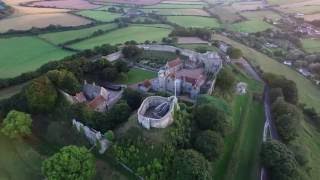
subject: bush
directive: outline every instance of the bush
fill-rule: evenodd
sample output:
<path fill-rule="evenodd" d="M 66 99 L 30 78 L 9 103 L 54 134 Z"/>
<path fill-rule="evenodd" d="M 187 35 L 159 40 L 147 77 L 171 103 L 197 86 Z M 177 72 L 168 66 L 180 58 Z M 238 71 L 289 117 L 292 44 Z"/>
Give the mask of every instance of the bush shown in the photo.
<path fill-rule="evenodd" d="M 126 89 L 124 93 L 123 97 L 132 110 L 135 110 L 139 108 L 142 102 L 143 98 L 142 94 L 140 92 L 130 89 Z"/>
<path fill-rule="evenodd" d="M 131 58 L 139 56 L 139 55 L 144 51 L 135 45 L 128 45 L 126 46 L 122 49 L 122 53 L 125 58 Z"/>
<path fill-rule="evenodd" d="M 220 134 L 210 130 L 208 130 L 206 131 L 200 132 L 200 133 L 196 138 L 194 145 L 195 149 L 202 153 L 207 159 L 212 161 L 213 160 L 217 159 L 223 151 L 224 147 L 224 143 L 223 139 Z"/>
<path fill-rule="evenodd" d="M 110 67 L 105 68 L 102 72 L 102 78 L 107 81 L 115 81 L 118 77 L 118 72 L 116 68 Z"/>
<path fill-rule="evenodd" d="M 113 142 L 115 138 L 114 135 L 113 131 L 112 130 L 108 130 L 105 134 L 105 138 L 110 141 Z"/>
<path fill-rule="evenodd" d="M 31 133 L 31 128 L 32 120 L 30 115 L 23 112 L 20 112 L 15 110 L 11 110 L 3 121 L 3 126 L 1 130 L 2 133 L 7 136 L 11 138 L 15 138 L 23 136 L 30 135 Z"/>
<path fill-rule="evenodd" d="M 243 54 L 241 50 L 236 48 L 230 47 L 229 49 L 228 47 L 227 53 L 230 57 L 232 59 L 238 59 L 242 57 L 243 55 Z"/>

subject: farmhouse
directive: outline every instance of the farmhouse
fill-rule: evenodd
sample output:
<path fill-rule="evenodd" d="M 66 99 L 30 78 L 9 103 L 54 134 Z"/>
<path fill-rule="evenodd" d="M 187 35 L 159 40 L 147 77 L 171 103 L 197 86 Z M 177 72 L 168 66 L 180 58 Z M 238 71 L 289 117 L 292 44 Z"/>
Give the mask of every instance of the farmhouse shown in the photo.
<path fill-rule="evenodd" d="M 94 83 L 90 84 L 85 81 L 82 91 L 73 96 L 70 95 L 64 92 L 63 93 L 63 94 L 67 99 L 70 102 L 74 104 L 75 103 L 84 103 L 88 105 L 88 107 L 95 111 L 102 112 L 106 111 L 110 108 L 121 98 L 122 94 L 122 90 L 118 91 L 114 91 L 108 90 L 103 87 L 99 86 Z"/>

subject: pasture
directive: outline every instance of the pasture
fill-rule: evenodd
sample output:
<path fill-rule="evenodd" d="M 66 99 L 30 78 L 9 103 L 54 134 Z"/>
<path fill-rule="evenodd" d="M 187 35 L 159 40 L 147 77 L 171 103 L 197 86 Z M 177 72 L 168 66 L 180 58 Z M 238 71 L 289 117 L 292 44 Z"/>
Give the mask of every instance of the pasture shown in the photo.
<path fill-rule="evenodd" d="M 202 4 L 169 4 L 162 3 L 158 4 L 149 6 L 145 6 L 142 8 L 157 9 L 201 9 L 205 6 Z"/>
<path fill-rule="evenodd" d="M 132 1 L 124 0 L 92 0 L 97 2 L 95 3 L 112 3 L 127 4 L 142 5 L 153 5 L 161 2 L 161 0 L 136 0 Z"/>
<path fill-rule="evenodd" d="M 90 49 L 96 46 L 102 45 L 105 44 L 110 44 L 114 45 L 122 43 L 124 43 L 127 41 L 134 40 L 138 42 L 139 43 L 145 42 L 146 40 L 155 41 L 161 41 L 163 37 L 167 37 L 171 31 L 170 29 L 164 28 L 160 26 L 161 27 L 147 26 L 135 26 L 133 25 L 128 27 L 109 32 L 109 33 L 82 41 L 81 42 L 70 45 L 71 48 L 82 50 L 86 49 Z"/>
<path fill-rule="evenodd" d="M 320 39 L 316 39 L 311 38 L 307 39 L 303 39 L 301 40 L 303 47 L 303 49 L 309 53 L 311 53 L 320 52 Z"/>
<path fill-rule="evenodd" d="M 280 19 L 281 17 L 280 15 L 272 11 L 263 10 L 261 11 L 251 11 L 243 12 L 240 14 L 248 19 L 255 20 L 255 19 L 258 20 L 263 20 L 264 18 L 268 18 L 274 20 Z"/>
<path fill-rule="evenodd" d="M 54 0 L 52 1 L 37 1 L 33 2 L 28 6 L 45 7 L 53 8 L 70 9 L 75 9 L 79 10 L 84 9 L 92 9 L 100 7 L 99 5 L 92 4 L 89 2 L 85 0 L 63 0 L 65 1 L 58 0 Z"/>
<path fill-rule="evenodd" d="M 252 33 L 258 32 L 266 30 L 270 28 L 271 28 L 275 27 L 261 20 L 248 20 L 241 22 L 232 24 L 231 27 L 232 30 L 235 31 L 239 32 Z"/>
<path fill-rule="evenodd" d="M 157 77 L 157 73 L 155 72 L 144 70 L 136 68 L 133 68 L 132 70 L 131 68 L 126 77 L 123 77 L 117 80 L 117 82 L 130 85 L 131 84 L 135 84 L 141 82 L 145 80 L 151 79 Z"/>
<path fill-rule="evenodd" d="M 117 18 L 121 17 L 121 15 L 120 14 L 112 13 L 106 11 L 90 10 L 83 10 L 85 11 L 80 11 L 75 14 L 77 14 L 85 17 L 88 18 L 92 19 L 96 21 L 107 22 L 112 22 Z"/>
<path fill-rule="evenodd" d="M 117 25 L 113 23 L 112 24 L 108 24 L 95 26 L 93 27 L 76 30 L 73 30 L 58 32 L 43 34 L 39 35 L 40 38 L 45 39 L 45 40 L 57 45 L 66 43 L 67 42 L 77 39 L 79 39 L 89 37 L 94 33 L 100 30 L 105 31 L 117 28 Z"/>
<path fill-rule="evenodd" d="M 34 27 L 42 28 L 46 27 L 50 25 L 71 26 L 76 26 L 85 25 L 91 23 L 91 21 L 81 17 L 74 15 L 66 13 L 53 13 L 43 14 L 39 13 L 41 14 L 33 14 L 14 17 L 9 17 L 1 20 L 0 23 L 0 32 L 6 32 L 10 30 L 10 29 L 19 30 L 28 30 Z"/>
<path fill-rule="evenodd" d="M 198 27 L 202 28 L 206 27 L 211 28 L 219 28 L 220 26 L 220 24 L 217 19 L 208 17 L 187 16 L 167 16 L 168 20 L 173 23 L 175 23 L 181 26 L 186 27 Z"/>
<path fill-rule="evenodd" d="M 232 8 L 229 6 L 220 6 L 218 7 L 214 7 L 209 9 L 210 12 L 219 17 L 220 20 L 224 23 L 232 23 L 237 21 L 242 20 L 242 17 L 237 14 L 236 13 L 233 8 Z"/>
<path fill-rule="evenodd" d="M 13 77 L 25 72 L 31 71 L 50 61 L 55 60 L 59 60 L 64 57 L 71 55 L 72 53 L 61 49 L 50 44 L 36 37 L 28 36 L 23 37 L 3 38 L 0 39 L 0 77 L 3 78 Z"/>

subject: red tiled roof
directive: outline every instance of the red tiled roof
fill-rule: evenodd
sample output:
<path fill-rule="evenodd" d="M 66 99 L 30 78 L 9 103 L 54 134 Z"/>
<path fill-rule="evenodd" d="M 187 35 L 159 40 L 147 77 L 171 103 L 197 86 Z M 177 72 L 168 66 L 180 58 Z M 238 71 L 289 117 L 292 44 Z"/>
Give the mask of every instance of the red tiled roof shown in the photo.
<path fill-rule="evenodd" d="M 185 79 L 185 81 L 191 83 L 193 85 L 195 85 L 196 84 L 198 79 L 186 76 L 184 77 Z"/>
<path fill-rule="evenodd" d="M 173 68 L 174 67 L 182 64 L 182 62 L 179 57 L 174 60 L 168 62 L 168 66 L 171 68 Z"/>
<path fill-rule="evenodd" d="M 150 87 L 152 85 L 150 81 L 149 80 L 145 80 L 143 83 L 143 86 L 148 87 Z"/>
<path fill-rule="evenodd" d="M 93 109 L 95 109 L 102 104 L 105 103 L 106 99 L 102 96 L 100 95 L 95 98 L 89 103 L 88 104 L 89 107 Z"/>

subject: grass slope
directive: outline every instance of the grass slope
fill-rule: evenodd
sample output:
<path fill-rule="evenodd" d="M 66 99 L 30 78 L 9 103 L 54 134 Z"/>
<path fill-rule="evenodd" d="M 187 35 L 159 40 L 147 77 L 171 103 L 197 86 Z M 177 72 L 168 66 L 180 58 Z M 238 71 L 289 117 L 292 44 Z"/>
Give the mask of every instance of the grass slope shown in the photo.
<path fill-rule="evenodd" d="M 213 18 L 206 17 L 188 16 L 167 16 L 167 17 L 170 22 L 175 23 L 181 26 L 186 27 L 198 27 L 202 28 L 204 27 L 215 28 L 219 28 L 220 26 L 220 25 L 217 19 Z"/>
<path fill-rule="evenodd" d="M 309 53 L 311 53 L 320 52 L 320 39 L 315 39 L 309 38 L 311 39 L 302 39 L 302 43 L 303 47 L 305 50 L 306 51 Z"/>
<path fill-rule="evenodd" d="M 28 145 L 20 140 L 13 140 L 9 139 L 2 134 L 0 134 L 0 178 L 2 180 L 19 180 L 23 179 L 26 180 L 30 180 L 41 179 L 41 169 L 40 171 L 41 163 L 41 158 L 39 154 L 35 151 Z"/>
<path fill-rule="evenodd" d="M 58 60 L 62 58 L 72 54 L 71 52 L 63 50 L 48 43 L 36 37 L 28 36 L 23 37 L 3 38 L 0 39 L 0 78 L 6 78 L 16 76 L 22 73 L 29 71 L 34 70 L 42 65 L 52 60 Z"/>
<path fill-rule="evenodd" d="M 117 25 L 112 23 L 112 24 L 101 25 L 89 28 L 81 29 L 77 30 L 73 30 L 58 32 L 43 34 L 39 36 L 39 37 L 44 39 L 54 44 L 62 44 L 75 39 L 83 38 L 88 37 L 98 30 L 102 30 L 104 31 L 112 29 L 117 27 Z"/>
<path fill-rule="evenodd" d="M 111 13 L 106 11 L 90 10 L 83 10 L 85 11 L 80 11 L 75 14 L 77 14 L 94 20 L 104 22 L 111 22 L 115 20 L 117 18 L 121 17 L 121 14 Z"/>
<path fill-rule="evenodd" d="M 133 84 L 144 81 L 145 80 L 155 78 L 157 75 L 157 73 L 155 72 L 148 71 L 136 68 L 132 68 L 134 69 L 130 69 L 130 71 L 129 71 L 126 79 L 123 78 L 118 80 L 119 83 L 128 84 Z"/>
<path fill-rule="evenodd" d="M 126 42 L 127 41 L 134 40 L 140 43 L 145 41 L 147 40 L 154 41 L 152 40 L 159 41 L 164 37 L 166 37 L 169 35 L 170 31 L 169 29 L 149 26 L 130 26 L 128 27 L 116 30 L 106 34 L 99 36 L 73 44 L 70 46 L 71 48 L 84 50 L 82 49 L 90 49 L 96 46 L 98 46 L 104 44 L 113 44 L 113 45 Z"/>

